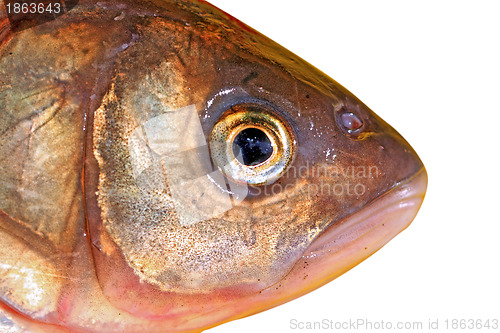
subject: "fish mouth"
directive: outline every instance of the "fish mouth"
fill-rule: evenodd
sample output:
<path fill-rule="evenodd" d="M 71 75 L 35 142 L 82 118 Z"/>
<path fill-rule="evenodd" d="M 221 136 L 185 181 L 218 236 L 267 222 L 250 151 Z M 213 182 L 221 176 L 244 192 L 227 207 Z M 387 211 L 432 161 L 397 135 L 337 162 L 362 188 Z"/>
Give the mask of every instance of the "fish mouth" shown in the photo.
<path fill-rule="evenodd" d="M 423 167 L 417 173 L 404 181 L 399 183 L 364 207 L 336 222 L 328 228 L 312 242 L 286 275 L 276 283 L 260 291 L 258 295 L 244 300 L 240 299 L 235 307 L 240 307 L 241 313 L 232 319 L 240 318 L 257 313 L 290 301 L 314 290 L 324 285 L 351 269 L 376 252 L 399 233 L 408 227 L 415 217 L 423 201 L 427 186 L 427 173 Z"/>
<path fill-rule="evenodd" d="M 286 279 L 300 281 L 302 292 L 304 294 L 325 284 L 346 272 L 376 252 L 398 234 L 410 225 L 420 208 L 424 198 L 427 186 L 427 173 L 424 168 L 410 178 L 398 184 L 366 206 L 334 224 L 324 231 L 306 250 L 287 276 Z"/>

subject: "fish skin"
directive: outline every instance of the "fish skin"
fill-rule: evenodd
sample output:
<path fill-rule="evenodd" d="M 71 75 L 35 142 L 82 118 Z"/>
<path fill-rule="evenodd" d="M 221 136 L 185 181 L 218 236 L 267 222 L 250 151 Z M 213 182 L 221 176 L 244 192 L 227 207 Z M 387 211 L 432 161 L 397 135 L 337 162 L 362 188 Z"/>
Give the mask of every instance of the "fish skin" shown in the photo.
<path fill-rule="evenodd" d="M 294 282 L 307 279 L 295 269 L 317 238 L 342 225 L 412 179 L 424 177 L 425 169 L 415 152 L 402 137 L 347 90 L 315 68 L 251 28 L 203 1 L 165 1 L 135 2 L 123 0 L 106 2 L 80 1 L 75 8 L 58 19 L 21 32 L 0 34 L 0 275 L 2 314 L 31 331 L 94 332 L 194 332 L 275 306 L 322 285 L 376 251 L 376 247 L 338 271 L 302 285 Z M 287 191 L 270 196 L 273 184 L 252 188 L 244 200 L 224 214 L 188 227 L 178 224 L 168 191 L 142 191 L 134 181 L 128 142 L 135 128 L 167 112 L 194 105 L 205 139 L 228 107 L 243 101 L 272 104 L 292 129 L 296 144 L 291 170 L 306 170 L 300 176 L 289 171 L 278 182 Z M 360 196 L 330 194 L 308 197 L 299 189 L 324 184 L 345 184 L 359 180 L 367 190 Z M 364 122 L 362 136 L 351 135 L 340 128 L 338 114 L 346 110 L 355 113 Z M 358 177 L 358 173 L 375 166 L 376 173 Z"/>

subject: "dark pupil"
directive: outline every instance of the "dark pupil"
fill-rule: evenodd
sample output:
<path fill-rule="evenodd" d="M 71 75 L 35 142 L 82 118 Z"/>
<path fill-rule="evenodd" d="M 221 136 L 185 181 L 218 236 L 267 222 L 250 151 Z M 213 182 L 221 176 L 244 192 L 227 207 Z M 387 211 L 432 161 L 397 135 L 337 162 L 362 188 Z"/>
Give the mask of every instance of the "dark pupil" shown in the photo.
<path fill-rule="evenodd" d="M 273 147 L 267 135 L 259 129 L 255 128 L 247 128 L 240 132 L 236 137 L 233 143 L 233 153 L 239 161 L 245 165 L 250 166 L 257 165 L 269 159 L 273 152 Z"/>

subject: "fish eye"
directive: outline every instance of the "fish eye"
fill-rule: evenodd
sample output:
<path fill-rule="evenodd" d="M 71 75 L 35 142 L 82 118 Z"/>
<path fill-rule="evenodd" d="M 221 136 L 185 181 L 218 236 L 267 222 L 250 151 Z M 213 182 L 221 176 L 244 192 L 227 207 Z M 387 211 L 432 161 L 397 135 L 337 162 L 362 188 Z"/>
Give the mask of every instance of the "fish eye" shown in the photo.
<path fill-rule="evenodd" d="M 210 147 L 212 159 L 219 169 L 223 171 L 225 175 L 237 182 L 253 185 L 260 185 L 272 183 L 282 175 L 290 164 L 293 154 L 293 135 L 289 127 L 270 110 L 265 106 L 251 103 L 235 105 L 226 111 L 212 129 L 210 136 Z"/>

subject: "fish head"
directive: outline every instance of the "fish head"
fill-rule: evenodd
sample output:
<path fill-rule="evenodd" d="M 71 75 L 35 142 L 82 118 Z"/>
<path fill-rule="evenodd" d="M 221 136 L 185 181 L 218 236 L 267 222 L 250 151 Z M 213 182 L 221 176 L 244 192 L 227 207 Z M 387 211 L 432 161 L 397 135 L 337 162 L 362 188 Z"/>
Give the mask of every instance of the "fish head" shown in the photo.
<path fill-rule="evenodd" d="M 36 275 L 10 274 L 3 283 L 2 301 L 27 318 L 80 331 L 135 332 L 196 331 L 274 307 L 322 286 L 368 257 L 410 224 L 422 203 L 428 177 L 418 155 L 400 135 L 346 89 L 313 66 L 241 22 L 204 1 L 87 1 L 81 1 L 72 11 L 42 25 L 1 36 L 0 72 L 20 75 L 4 75 L 7 83 L 0 91 L 6 111 L 2 115 L 11 132 L 2 130 L 0 140 L 3 157 L 0 178 L 11 183 L 2 192 L 1 224 L 17 237 L 1 259 L 4 270 L 19 265 Z"/>
<path fill-rule="evenodd" d="M 342 86 L 300 58 L 233 18 L 202 2 L 194 22 L 171 23 L 160 19 L 140 28 L 136 40 L 121 56 L 118 68 L 93 117 L 93 131 L 87 142 L 94 154 L 89 155 L 87 172 L 90 233 L 99 281 L 106 296 L 114 305 L 139 317 L 169 319 L 172 323 L 187 322 L 186 327 L 204 327 L 264 310 L 295 298 L 324 284 L 351 268 L 376 251 L 411 222 L 422 202 L 426 186 L 425 168 L 415 152 L 399 134 Z"/>

